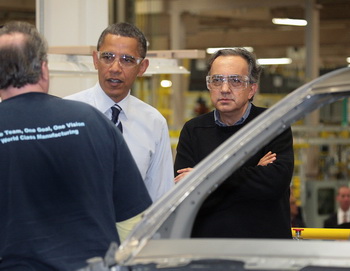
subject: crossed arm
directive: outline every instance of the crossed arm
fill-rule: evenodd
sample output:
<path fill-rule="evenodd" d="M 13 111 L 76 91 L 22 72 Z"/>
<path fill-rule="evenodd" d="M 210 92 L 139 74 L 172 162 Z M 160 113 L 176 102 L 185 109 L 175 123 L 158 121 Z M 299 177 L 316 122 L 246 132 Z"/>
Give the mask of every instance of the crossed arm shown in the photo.
<path fill-rule="evenodd" d="M 264 155 L 259 161 L 257 165 L 258 166 L 266 166 L 271 163 L 272 163 L 277 159 L 276 157 L 276 153 L 273 153 L 270 151 Z M 174 178 L 174 182 L 176 183 L 183 179 L 185 176 L 193 170 L 193 168 L 185 168 L 177 170 L 178 175 Z"/>

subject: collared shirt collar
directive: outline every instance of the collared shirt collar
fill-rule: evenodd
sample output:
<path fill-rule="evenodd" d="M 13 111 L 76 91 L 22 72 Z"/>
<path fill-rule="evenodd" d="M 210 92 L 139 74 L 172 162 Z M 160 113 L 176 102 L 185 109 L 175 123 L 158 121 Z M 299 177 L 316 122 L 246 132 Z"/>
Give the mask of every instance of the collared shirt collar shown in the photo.
<path fill-rule="evenodd" d="M 345 214 L 347 217 L 347 222 L 350 222 L 350 210 L 344 211 L 339 207 L 338 208 L 338 219 L 339 223 L 345 223 L 343 222 L 344 216 Z"/>
<path fill-rule="evenodd" d="M 251 106 L 251 101 L 250 103 L 249 101 L 248 106 L 244 114 L 240 120 L 239 120 L 234 124 L 232 126 L 238 125 L 242 124 L 246 120 L 250 113 L 252 105 Z M 225 127 L 230 126 L 224 123 L 220 120 L 220 116 L 218 111 L 216 108 L 214 111 L 214 118 L 215 122 L 218 126 Z"/>
<path fill-rule="evenodd" d="M 96 107 L 107 116 L 111 115 L 111 110 L 110 108 L 115 104 L 116 104 L 103 90 L 99 84 L 98 82 L 95 89 L 96 90 L 95 95 Z M 125 115 L 126 119 L 127 118 L 128 108 L 128 102 L 127 102 L 130 95 L 130 89 L 128 94 L 124 99 L 117 103 L 117 104 L 122 108 L 121 115 Z"/>

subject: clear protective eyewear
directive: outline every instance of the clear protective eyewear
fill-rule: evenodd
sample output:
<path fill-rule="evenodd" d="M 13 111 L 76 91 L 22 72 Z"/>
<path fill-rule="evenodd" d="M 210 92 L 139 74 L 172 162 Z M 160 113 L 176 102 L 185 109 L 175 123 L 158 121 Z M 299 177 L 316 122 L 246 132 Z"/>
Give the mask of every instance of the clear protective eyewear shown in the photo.
<path fill-rule="evenodd" d="M 249 77 L 244 75 L 238 75 L 234 74 L 236 75 L 226 75 L 228 76 L 220 75 L 212 75 L 206 76 L 207 89 L 212 90 L 216 90 L 221 89 L 225 81 L 228 83 L 229 89 L 234 90 L 239 90 L 243 89 L 247 87 L 249 83 Z"/>
<path fill-rule="evenodd" d="M 97 53 L 98 55 L 98 59 L 103 63 L 107 65 L 112 65 L 116 60 L 117 59 L 120 66 L 125 67 L 132 67 L 136 66 L 140 64 L 144 58 L 137 58 L 133 56 L 124 54 L 117 57 L 117 55 L 111 52 L 102 52 L 98 51 Z"/>

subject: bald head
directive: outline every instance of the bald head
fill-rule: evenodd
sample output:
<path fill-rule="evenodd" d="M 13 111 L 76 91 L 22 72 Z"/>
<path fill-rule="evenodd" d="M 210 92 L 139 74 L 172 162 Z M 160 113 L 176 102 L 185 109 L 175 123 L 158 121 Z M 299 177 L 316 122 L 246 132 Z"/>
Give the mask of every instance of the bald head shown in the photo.
<path fill-rule="evenodd" d="M 47 45 L 45 39 L 41 36 L 33 25 L 25 22 L 9 22 L 0 29 L 0 90 L 5 90 L 11 87 L 20 89 L 29 84 L 37 84 L 42 74 L 42 66 L 43 62 L 47 62 Z"/>
<path fill-rule="evenodd" d="M 21 33 L 15 32 L 16 33 L 12 33 L 1 35 L 0 38 L 0 49 L 8 47 L 9 48 L 15 46 L 19 47 L 19 46 L 23 45 L 24 37 L 25 36 Z"/>

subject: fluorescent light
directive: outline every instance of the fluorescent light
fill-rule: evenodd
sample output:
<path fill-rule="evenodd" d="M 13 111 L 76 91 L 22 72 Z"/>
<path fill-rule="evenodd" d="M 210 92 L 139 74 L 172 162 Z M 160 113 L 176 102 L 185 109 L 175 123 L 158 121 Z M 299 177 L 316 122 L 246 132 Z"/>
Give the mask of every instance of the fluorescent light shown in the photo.
<path fill-rule="evenodd" d="M 348 63 L 350 63 L 350 57 L 348 57 L 347 60 Z"/>
<path fill-rule="evenodd" d="M 298 19 L 280 18 L 273 18 L 272 21 L 275 24 L 284 25 L 301 26 L 305 26 L 307 25 L 307 21 L 302 19 Z"/>
<path fill-rule="evenodd" d="M 239 47 L 218 47 L 216 48 L 207 48 L 206 51 L 208 54 L 213 54 L 219 50 L 226 49 L 235 49 Z M 253 48 L 254 47 L 242 47 L 244 48 L 250 52 L 253 52 L 254 51 Z"/>
<path fill-rule="evenodd" d="M 172 81 L 168 80 L 162 80 L 160 83 L 161 87 L 166 88 L 168 88 L 172 86 Z"/>
<path fill-rule="evenodd" d="M 143 75 L 146 76 L 150 76 L 154 74 L 189 74 L 190 72 L 184 67 L 183 66 L 179 66 L 178 63 L 177 59 L 154 58 L 149 57 L 151 58 L 148 58 L 149 62 L 149 66 L 146 71 Z"/>
<path fill-rule="evenodd" d="M 256 61 L 261 65 L 282 65 L 291 64 L 292 62 L 293 61 L 289 58 L 261 58 Z"/>

